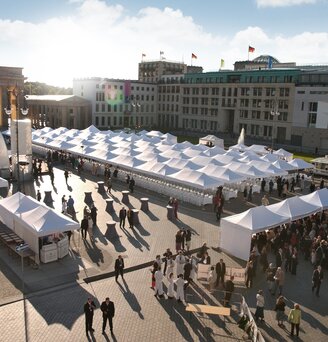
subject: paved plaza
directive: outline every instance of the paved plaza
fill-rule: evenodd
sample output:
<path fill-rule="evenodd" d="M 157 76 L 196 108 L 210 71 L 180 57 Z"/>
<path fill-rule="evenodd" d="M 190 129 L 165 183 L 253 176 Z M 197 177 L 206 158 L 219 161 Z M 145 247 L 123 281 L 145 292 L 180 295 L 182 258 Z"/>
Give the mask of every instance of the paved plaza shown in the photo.
<path fill-rule="evenodd" d="M 33 196 L 38 188 L 43 192 L 52 189 L 54 209 L 61 211 L 61 197 L 70 195 L 74 198 L 77 217 L 81 222 L 84 205 L 84 191 L 91 191 L 98 213 L 94 243 L 88 239 L 82 240 L 78 231 L 72 235 L 70 255 L 57 262 L 42 265 L 37 269 L 21 264 L 20 260 L 9 257 L 4 247 L 0 246 L 0 316 L 6 319 L 0 320 L 1 341 L 86 341 L 84 322 L 83 306 L 88 296 L 94 297 L 97 305 L 94 321 L 95 332 L 89 339 L 96 341 L 230 341 L 243 340 L 243 332 L 236 323 L 240 294 L 244 295 L 253 313 L 255 306 L 255 295 L 259 288 L 264 289 L 266 302 L 265 323 L 258 323 L 266 341 L 290 341 L 288 331 L 277 326 L 273 309 L 275 298 L 268 293 L 263 273 L 258 272 L 252 289 L 246 289 L 243 284 L 237 284 L 232 301 L 233 315 L 225 319 L 216 317 L 201 317 L 187 313 L 183 304 L 167 299 L 156 299 L 150 287 L 151 277 L 149 267 L 137 267 L 155 259 L 156 254 L 163 254 L 168 247 L 175 251 L 175 235 L 178 229 L 189 227 L 193 233 L 191 246 L 194 250 L 207 241 L 212 264 L 223 258 L 228 266 L 245 267 L 244 263 L 218 251 L 220 230 L 210 206 L 201 208 L 179 203 L 179 220 L 171 222 L 165 217 L 168 198 L 138 187 L 130 197 L 130 207 L 140 209 L 140 197 L 149 197 L 150 212 L 139 212 L 140 224 L 133 229 L 122 229 L 116 224 L 119 239 L 111 240 L 106 238 L 106 222 L 111 220 L 118 221 L 118 212 L 121 207 L 121 191 L 127 189 L 127 185 L 119 181 L 113 182 L 114 215 L 105 211 L 107 194 L 102 195 L 97 192 L 97 181 L 102 180 L 87 173 L 72 173 L 66 186 L 63 170 L 60 165 L 55 170 L 55 181 L 53 187 L 47 174 L 34 184 L 25 184 L 25 193 Z M 325 341 L 328 335 L 327 300 L 327 275 L 322 284 L 320 299 L 311 294 L 312 266 L 301 257 L 296 277 L 287 273 L 284 294 L 289 308 L 296 302 L 300 303 L 303 316 L 299 341 Z M 205 283 L 199 283 L 187 289 L 187 302 L 219 304 L 223 294 L 219 291 L 210 294 Z M 108 296 L 115 302 L 114 335 L 101 335 L 102 319 L 99 304 Z M 115 258 L 120 254 L 124 257 L 126 270 L 131 269 L 118 284 L 113 277 L 89 283 L 84 282 L 85 278 L 113 271 Z M 245 202 L 242 198 L 232 199 L 225 204 L 224 216 L 240 212 L 260 203 L 262 195 L 255 193 L 253 203 Z M 273 195 L 269 197 L 270 203 L 280 200 Z"/>

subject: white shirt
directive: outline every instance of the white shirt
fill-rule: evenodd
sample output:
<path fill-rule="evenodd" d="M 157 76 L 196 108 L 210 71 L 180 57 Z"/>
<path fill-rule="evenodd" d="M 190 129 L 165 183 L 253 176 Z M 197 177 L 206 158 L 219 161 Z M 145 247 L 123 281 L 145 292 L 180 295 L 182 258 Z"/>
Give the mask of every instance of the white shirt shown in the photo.
<path fill-rule="evenodd" d="M 264 303 L 265 303 L 264 297 L 260 294 L 258 294 L 256 295 L 257 303 L 256 301 L 256 306 L 260 307 L 264 307 Z"/>

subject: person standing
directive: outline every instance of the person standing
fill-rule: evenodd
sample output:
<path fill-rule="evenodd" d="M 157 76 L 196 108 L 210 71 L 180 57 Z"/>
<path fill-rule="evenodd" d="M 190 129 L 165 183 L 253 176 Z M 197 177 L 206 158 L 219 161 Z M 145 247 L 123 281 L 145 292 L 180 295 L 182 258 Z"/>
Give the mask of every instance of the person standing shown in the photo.
<path fill-rule="evenodd" d="M 275 283 L 274 296 L 278 287 L 279 289 L 279 293 L 280 297 L 282 295 L 282 291 L 285 279 L 285 274 L 281 267 L 278 267 L 275 274 L 274 279 L 275 279 Z"/>
<path fill-rule="evenodd" d="M 88 331 L 94 332 L 95 331 L 92 326 L 93 324 L 94 308 L 95 310 L 96 306 L 92 298 L 88 298 L 88 299 L 85 305 L 84 304 L 85 322 L 86 334 L 88 337 Z"/>
<path fill-rule="evenodd" d="M 178 219 L 178 201 L 175 197 L 173 200 L 173 209 L 175 218 Z"/>
<path fill-rule="evenodd" d="M 103 301 L 100 307 L 100 308 L 103 314 L 103 321 L 102 330 L 102 334 L 105 334 L 105 332 L 107 321 L 108 319 L 111 334 L 113 334 L 113 318 L 115 314 L 115 307 L 113 302 L 107 297 L 104 302 Z"/>
<path fill-rule="evenodd" d="M 184 286 L 185 282 L 182 274 L 179 274 L 177 279 L 173 282 L 175 283 L 177 287 L 176 298 L 178 302 L 183 302 L 184 300 Z"/>
<path fill-rule="evenodd" d="M 209 288 L 210 292 L 214 289 L 217 282 L 217 275 L 215 269 L 214 265 L 213 267 L 212 265 L 208 274 L 208 279 L 207 279 L 209 284 Z"/>
<path fill-rule="evenodd" d="M 88 221 L 87 216 L 84 216 L 84 217 L 81 222 L 81 234 L 83 239 L 87 239 L 86 238 L 88 227 Z"/>
<path fill-rule="evenodd" d="M 291 258 L 291 273 L 292 275 L 296 275 L 296 273 L 298 262 L 297 248 L 296 250 L 295 246 L 292 251 Z"/>
<path fill-rule="evenodd" d="M 233 279 L 234 281 L 234 276 L 231 276 L 230 279 L 227 280 L 225 284 L 225 291 L 224 302 L 224 306 L 227 307 L 229 305 L 232 294 L 234 291 L 234 286 Z"/>
<path fill-rule="evenodd" d="M 301 312 L 299 304 L 295 303 L 294 306 L 293 310 L 292 308 L 288 316 L 288 320 L 291 324 L 291 336 L 294 336 L 294 330 L 296 327 L 296 335 L 298 338 L 299 334 L 299 330 L 301 318 Z"/>
<path fill-rule="evenodd" d="M 119 274 L 121 275 L 122 279 L 124 279 L 123 275 L 124 267 L 124 261 L 121 255 L 119 255 L 115 262 L 115 279 L 117 283 Z"/>
<path fill-rule="evenodd" d="M 263 291 L 261 290 L 259 290 L 256 296 L 256 311 L 254 317 L 255 315 L 255 320 L 258 321 L 259 317 L 263 323 L 264 321 L 264 310 L 265 300 L 263 295 Z"/>
<path fill-rule="evenodd" d="M 133 229 L 134 224 L 133 219 L 134 217 L 133 216 L 134 214 L 131 208 L 129 208 L 127 212 L 127 217 L 129 224 L 129 228 Z"/>
<path fill-rule="evenodd" d="M 163 298 L 164 297 L 163 284 L 163 274 L 160 268 L 158 268 L 154 275 L 155 277 L 155 297 Z"/>
<path fill-rule="evenodd" d="M 62 199 L 62 213 L 65 214 L 67 213 L 67 199 L 66 201 L 65 195 L 63 195 L 61 201 Z"/>
<path fill-rule="evenodd" d="M 272 179 L 270 179 L 269 184 L 269 194 L 272 194 L 274 185 L 274 183 Z"/>
<path fill-rule="evenodd" d="M 69 198 L 67 202 L 67 210 L 68 214 L 72 215 L 72 217 L 75 212 L 74 207 L 74 202 L 75 204 L 73 197 L 72 199 L 71 195 L 69 195 Z"/>
<path fill-rule="evenodd" d="M 108 194 L 111 194 L 112 185 L 112 181 L 110 177 L 107 179 L 107 190 Z"/>
<path fill-rule="evenodd" d="M 132 177 L 129 182 L 129 189 L 132 194 L 134 192 L 135 182 L 134 178 Z"/>
<path fill-rule="evenodd" d="M 191 281 L 191 276 L 190 278 L 192 267 L 192 265 L 189 258 L 186 258 L 186 262 L 184 266 L 184 280 L 187 281 L 187 282 L 184 287 L 186 289 L 188 285 L 189 285 Z"/>
<path fill-rule="evenodd" d="M 248 287 L 252 288 L 253 280 L 253 273 L 254 275 L 253 266 L 253 262 L 249 260 L 246 266 L 245 272 L 246 276 L 246 284 L 245 284 L 248 289 Z"/>
<path fill-rule="evenodd" d="M 37 194 L 36 198 L 37 196 L 37 201 L 39 201 L 40 203 L 41 199 L 41 195 L 40 190 L 37 190 Z"/>
<path fill-rule="evenodd" d="M 183 238 L 181 234 L 181 230 L 179 230 L 176 234 L 175 236 L 176 250 L 177 254 L 182 248 L 182 240 Z"/>
<path fill-rule="evenodd" d="M 94 226 L 97 226 L 97 213 L 98 209 L 96 208 L 94 204 L 92 204 L 91 211 L 91 216 L 93 223 Z"/>
<path fill-rule="evenodd" d="M 266 271 L 266 278 L 268 285 L 269 292 L 273 295 L 274 293 L 274 287 L 275 281 L 274 277 L 276 272 L 276 270 L 272 262 L 271 264 L 270 262 L 269 266 Z"/>
<path fill-rule="evenodd" d="M 183 274 L 183 272 L 185 261 L 185 256 L 183 255 L 181 249 L 176 257 L 175 261 L 177 266 L 177 276 L 180 276 L 178 275 Z"/>
<path fill-rule="evenodd" d="M 248 196 L 248 201 L 251 202 L 252 202 L 253 187 L 252 183 L 249 187 Z"/>
<path fill-rule="evenodd" d="M 316 296 L 319 297 L 319 293 L 321 285 L 321 284 L 323 277 L 323 273 L 321 265 L 317 266 L 313 273 L 312 278 L 312 291 L 313 293 L 316 288 Z"/>
<path fill-rule="evenodd" d="M 284 327 L 284 325 L 283 323 L 285 319 L 285 309 L 286 305 L 283 296 L 279 296 L 276 303 L 275 308 L 276 314 L 276 318 L 279 327 Z"/>
<path fill-rule="evenodd" d="M 172 254 L 171 256 L 168 256 L 167 263 L 167 273 L 169 277 L 170 273 L 174 273 L 174 269 L 175 263 L 173 259 L 173 258 Z"/>
<path fill-rule="evenodd" d="M 91 242 L 93 239 L 93 222 L 91 216 L 88 216 L 87 220 L 88 222 L 88 232 L 90 240 Z"/>
<path fill-rule="evenodd" d="M 167 267 L 169 257 L 172 257 L 173 253 L 170 250 L 170 248 L 167 248 L 166 252 L 163 254 L 164 258 L 164 267 L 163 274 L 165 277 L 166 273 Z"/>
<path fill-rule="evenodd" d="M 191 235 L 192 237 L 191 231 L 192 230 L 188 229 L 185 232 L 185 240 L 186 248 L 187 252 L 189 252 L 191 245 Z"/>
<path fill-rule="evenodd" d="M 268 206 L 269 205 L 269 201 L 266 194 L 262 197 L 261 202 L 263 206 Z"/>
<path fill-rule="evenodd" d="M 223 260 L 224 259 L 220 259 L 220 260 L 216 265 L 216 271 L 217 277 L 216 286 L 219 286 L 220 280 L 224 288 L 224 279 L 226 272 L 226 265 Z"/>
<path fill-rule="evenodd" d="M 173 276 L 173 272 L 169 272 L 171 273 L 168 273 L 168 282 L 169 282 L 167 295 L 169 300 L 174 298 L 174 285 Z"/>
<path fill-rule="evenodd" d="M 125 207 L 122 207 L 119 213 L 120 223 L 120 228 L 125 228 L 125 220 L 127 215 L 127 211 L 126 211 Z"/>
<path fill-rule="evenodd" d="M 68 183 L 68 181 L 69 173 L 67 169 L 65 169 L 64 174 L 65 179 L 66 183 L 67 185 Z"/>

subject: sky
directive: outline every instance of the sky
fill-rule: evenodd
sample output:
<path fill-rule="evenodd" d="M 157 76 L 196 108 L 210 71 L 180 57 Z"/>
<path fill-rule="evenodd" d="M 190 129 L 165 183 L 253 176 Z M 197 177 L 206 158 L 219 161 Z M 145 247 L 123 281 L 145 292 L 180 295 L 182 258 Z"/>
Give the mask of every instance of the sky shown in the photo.
<path fill-rule="evenodd" d="M 28 81 L 37 81 L 57 86 L 72 87 L 73 78 L 88 77 L 101 77 L 125 79 L 138 79 L 138 64 L 145 53 L 144 60 L 159 60 L 161 50 L 166 60 L 202 66 L 205 72 L 219 70 L 221 58 L 224 60 L 224 69 L 232 69 L 235 61 L 248 60 L 248 46 L 254 47 L 255 51 L 249 54 L 250 60 L 262 54 L 272 55 L 282 62 L 295 62 L 299 65 L 310 64 L 328 64 L 328 28 L 326 16 L 328 12 L 328 0 L 139 0 L 22 0 L 8 1 L 0 0 L 0 66 L 24 67 L 23 72 Z M 192 53 L 198 57 L 191 60 Z"/>

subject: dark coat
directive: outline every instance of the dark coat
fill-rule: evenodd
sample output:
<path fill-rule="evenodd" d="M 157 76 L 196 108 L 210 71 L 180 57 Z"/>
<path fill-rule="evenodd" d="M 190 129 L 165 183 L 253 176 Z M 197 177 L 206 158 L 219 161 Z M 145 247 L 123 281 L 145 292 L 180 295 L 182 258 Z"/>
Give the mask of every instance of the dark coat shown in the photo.
<path fill-rule="evenodd" d="M 127 214 L 126 210 L 125 209 L 121 209 L 119 213 L 119 218 L 121 219 L 125 219 Z"/>
<path fill-rule="evenodd" d="M 323 272 L 321 269 L 320 273 L 318 269 L 317 269 L 315 270 L 314 270 L 312 278 L 312 281 L 316 284 L 320 283 L 322 281 L 323 277 Z"/>
<path fill-rule="evenodd" d="M 226 271 L 226 264 L 223 262 L 221 267 L 221 263 L 219 261 L 216 265 L 216 273 L 218 276 L 221 275 L 225 275 Z"/>
<path fill-rule="evenodd" d="M 115 307 L 113 302 L 111 300 L 107 305 L 106 301 L 102 302 L 102 303 L 100 308 L 103 314 L 103 318 L 112 317 L 114 317 L 115 313 Z"/>
<path fill-rule="evenodd" d="M 91 305 L 87 302 L 84 306 L 84 312 L 87 317 L 92 317 L 94 313 L 94 310 L 96 307 L 95 303 L 92 300 Z"/>
<path fill-rule="evenodd" d="M 124 261 L 125 260 L 121 259 L 121 263 L 119 257 L 117 260 L 116 258 L 115 265 L 115 270 L 125 269 L 124 268 Z"/>
<path fill-rule="evenodd" d="M 88 228 L 88 222 L 87 218 L 83 218 L 81 222 L 81 229 L 83 230 L 87 230 Z"/>

